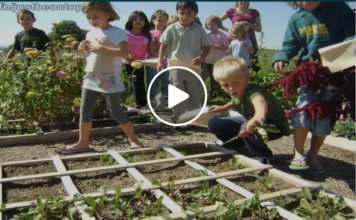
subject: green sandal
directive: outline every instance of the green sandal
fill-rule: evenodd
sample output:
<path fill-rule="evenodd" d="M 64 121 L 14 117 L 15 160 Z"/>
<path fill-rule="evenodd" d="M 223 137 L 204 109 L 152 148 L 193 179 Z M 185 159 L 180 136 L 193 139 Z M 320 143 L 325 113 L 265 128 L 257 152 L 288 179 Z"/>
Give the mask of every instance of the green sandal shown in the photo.
<path fill-rule="evenodd" d="M 293 158 L 292 163 L 289 165 L 289 169 L 294 170 L 299 170 L 297 171 L 305 170 L 309 169 L 309 165 L 301 166 L 291 164 L 294 162 L 299 162 L 300 165 L 302 163 L 300 162 L 305 162 L 305 164 L 307 164 L 306 162 L 306 158 L 305 156 L 301 156 L 303 157 Z"/>

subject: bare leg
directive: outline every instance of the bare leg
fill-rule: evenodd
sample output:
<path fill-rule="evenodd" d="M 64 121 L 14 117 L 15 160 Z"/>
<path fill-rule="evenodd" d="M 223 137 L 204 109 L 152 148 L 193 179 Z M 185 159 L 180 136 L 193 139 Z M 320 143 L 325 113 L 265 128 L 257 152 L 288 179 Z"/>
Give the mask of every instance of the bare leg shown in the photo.
<path fill-rule="evenodd" d="M 308 161 L 309 163 L 313 163 L 317 162 L 318 153 L 324 141 L 326 136 L 317 136 L 313 135 L 311 139 L 311 144 L 310 149 L 307 156 L 308 157 Z"/>
<path fill-rule="evenodd" d="M 120 125 L 124 132 L 128 137 L 130 144 L 135 146 L 136 147 L 142 147 L 141 144 L 136 137 L 135 134 L 132 124 L 130 122 L 126 122 L 128 123 L 122 124 Z"/>
<path fill-rule="evenodd" d="M 67 148 L 67 150 L 74 149 L 85 149 L 89 148 L 89 141 L 90 133 L 92 126 L 92 122 L 80 122 L 79 127 L 79 139 L 77 143 L 73 145 L 69 148 Z"/>
<path fill-rule="evenodd" d="M 306 128 L 296 127 L 293 129 L 294 143 L 294 158 L 299 158 L 303 156 L 304 156 L 304 144 L 308 133 L 308 129 Z M 292 164 L 296 166 L 306 166 L 306 161 L 292 161 Z"/>

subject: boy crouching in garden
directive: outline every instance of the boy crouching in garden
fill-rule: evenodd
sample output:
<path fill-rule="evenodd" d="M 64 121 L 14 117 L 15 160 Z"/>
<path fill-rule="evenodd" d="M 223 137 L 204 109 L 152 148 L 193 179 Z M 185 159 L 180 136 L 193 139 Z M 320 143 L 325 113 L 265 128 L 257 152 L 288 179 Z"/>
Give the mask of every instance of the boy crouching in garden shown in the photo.
<path fill-rule="evenodd" d="M 270 133 L 267 131 L 268 140 L 273 140 L 290 134 L 289 125 L 283 109 L 278 100 L 268 91 L 256 84 L 250 82 L 250 77 L 247 66 L 241 58 L 229 56 L 216 62 L 214 66 L 213 73 L 214 79 L 219 83 L 223 90 L 231 96 L 231 101 L 225 105 L 221 106 L 215 105 L 211 106 L 209 112 L 222 112 L 233 108 L 245 117 L 247 121 L 240 117 L 228 117 L 211 119 L 208 124 L 210 130 L 221 140 L 225 142 L 237 136 L 242 138 L 252 157 L 264 163 L 270 163 L 268 158 L 273 155 L 271 151 L 264 142 L 261 136 L 256 129 L 259 125 L 275 125 L 279 132 Z"/>

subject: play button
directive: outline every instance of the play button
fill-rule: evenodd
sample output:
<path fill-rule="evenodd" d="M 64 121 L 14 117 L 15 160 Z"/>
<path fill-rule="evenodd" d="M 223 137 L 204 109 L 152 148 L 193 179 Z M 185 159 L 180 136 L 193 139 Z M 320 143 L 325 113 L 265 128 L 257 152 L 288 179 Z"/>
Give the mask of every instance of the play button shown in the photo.
<path fill-rule="evenodd" d="M 182 126 L 187 125 L 195 121 L 203 112 L 205 108 L 207 100 L 207 91 L 204 82 L 198 74 L 189 68 L 182 66 L 173 66 L 163 70 L 156 74 L 148 86 L 147 97 L 148 105 L 153 115 L 162 123 L 172 126 Z M 164 88 L 164 79 L 169 78 L 169 84 L 168 82 Z M 151 91 L 152 87 L 156 91 Z M 156 88 L 160 86 L 160 90 Z"/>
<path fill-rule="evenodd" d="M 189 98 L 189 94 L 181 90 L 170 84 L 168 86 L 168 108 L 172 108 L 182 102 Z"/>

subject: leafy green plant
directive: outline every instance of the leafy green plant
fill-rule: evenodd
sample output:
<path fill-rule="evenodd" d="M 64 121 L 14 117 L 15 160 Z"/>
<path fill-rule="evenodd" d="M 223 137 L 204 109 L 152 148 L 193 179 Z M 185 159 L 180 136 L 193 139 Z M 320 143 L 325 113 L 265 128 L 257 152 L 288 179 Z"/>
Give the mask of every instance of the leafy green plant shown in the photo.
<path fill-rule="evenodd" d="M 228 168 L 230 170 L 237 170 L 239 167 L 239 158 L 235 157 L 233 157 L 232 160 L 230 160 L 224 163 L 224 166 Z"/>
<path fill-rule="evenodd" d="M 115 162 L 113 158 L 109 155 L 102 155 L 98 158 L 105 163 L 107 165 L 113 165 Z"/>
<path fill-rule="evenodd" d="M 271 175 L 267 172 L 263 172 L 265 173 L 263 175 L 259 175 L 259 174 L 255 172 L 250 172 L 252 173 L 248 173 L 247 176 L 253 177 L 257 179 L 260 182 L 266 187 L 269 189 L 271 189 L 273 187 L 272 183 L 272 179 Z"/>
<path fill-rule="evenodd" d="M 125 160 L 130 163 L 136 162 L 136 160 L 132 157 L 125 153 L 120 153 L 121 156 L 124 157 Z"/>
<path fill-rule="evenodd" d="M 322 191 L 316 192 L 312 192 L 307 188 L 303 188 L 303 198 L 300 199 L 300 202 L 298 207 L 294 209 L 294 213 L 303 217 L 309 216 L 313 219 L 322 219 L 331 218 L 339 220 L 345 219 L 345 216 L 340 212 L 347 207 L 346 201 L 340 201 L 340 199 L 336 197 L 336 198 L 329 197 Z"/>
<path fill-rule="evenodd" d="M 225 200 L 224 199 L 224 197 L 221 191 L 222 190 L 222 186 L 220 185 L 215 186 L 217 187 L 210 188 L 210 186 L 209 182 L 205 181 L 199 184 L 199 188 L 192 190 L 191 195 L 196 198 L 201 198 L 201 199 L 209 201 L 212 205 L 213 204 L 217 201 Z"/>
<path fill-rule="evenodd" d="M 355 122 L 350 119 L 344 122 L 337 122 L 334 128 L 335 131 L 339 137 L 343 137 L 347 138 L 351 140 L 355 140 L 355 131 L 356 129 Z"/>
<path fill-rule="evenodd" d="M 40 197 L 37 200 L 35 208 L 34 206 L 20 213 L 15 215 L 14 218 L 19 220 L 24 219 L 43 219 L 47 220 L 52 219 L 56 219 L 62 216 L 62 219 L 66 219 L 70 220 L 79 218 L 79 212 L 77 208 L 72 206 L 73 201 L 77 200 L 77 197 L 74 197 L 73 200 L 67 201 L 62 197 L 49 197 L 44 200 Z"/>

